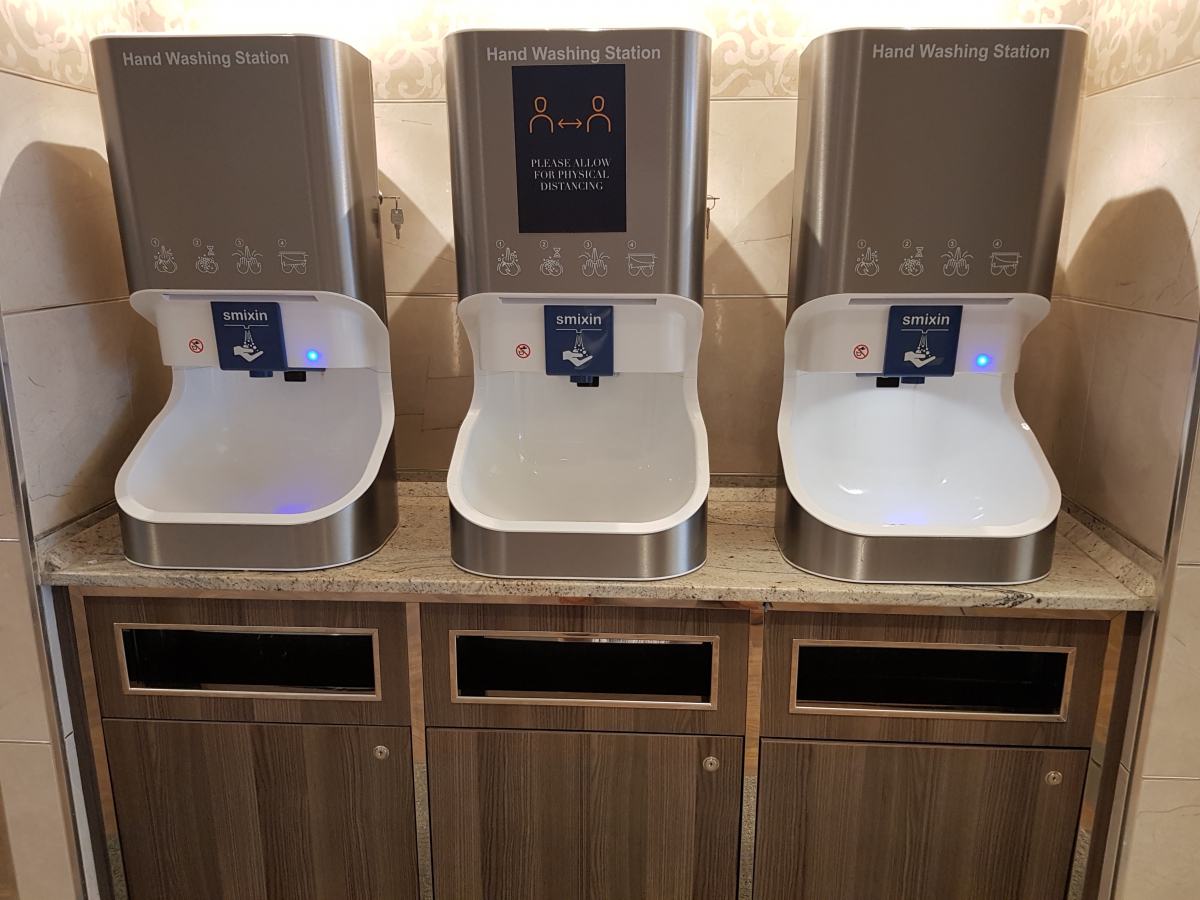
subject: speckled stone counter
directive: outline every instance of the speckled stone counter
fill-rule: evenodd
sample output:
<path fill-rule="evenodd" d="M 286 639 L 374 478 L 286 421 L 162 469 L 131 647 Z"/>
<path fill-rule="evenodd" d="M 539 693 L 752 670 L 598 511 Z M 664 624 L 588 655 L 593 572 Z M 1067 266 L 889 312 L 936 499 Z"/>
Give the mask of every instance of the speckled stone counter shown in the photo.
<path fill-rule="evenodd" d="M 42 582 L 47 584 L 159 590 L 314 593 L 369 595 L 423 595 L 422 600 L 562 598 L 565 602 L 593 600 L 651 605 L 807 605 L 976 608 L 1116 612 L 1154 609 L 1154 582 L 1148 575 L 1065 513 L 1060 515 L 1053 567 L 1047 578 L 1033 584 L 1002 588 L 852 584 L 820 578 L 792 568 L 780 555 L 773 539 L 774 489 L 714 488 L 709 496 L 708 563 L 690 575 L 655 582 L 614 582 L 493 579 L 459 571 L 451 562 L 447 502 L 443 483 L 405 483 L 400 485 L 400 524 L 395 534 L 377 554 L 363 561 L 335 569 L 301 573 L 156 570 L 135 566 L 123 558 L 118 521 L 115 514 L 42 552 Z"/>

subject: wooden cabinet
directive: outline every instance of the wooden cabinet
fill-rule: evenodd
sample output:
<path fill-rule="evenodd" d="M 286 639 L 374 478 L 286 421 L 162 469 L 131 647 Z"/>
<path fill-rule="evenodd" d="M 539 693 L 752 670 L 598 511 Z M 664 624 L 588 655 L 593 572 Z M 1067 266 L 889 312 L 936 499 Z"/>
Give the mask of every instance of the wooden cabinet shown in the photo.
<path fill-rule="evenodd" d="M 391 727 L 156 721 L 108 719 L 104 729 L 130 900 L 375 900 L 416 897 L 417 863 L 409 728 Z"/>
<path fill-rule="evenodd" d="M 1086 750 L 767 740 L 761 744 L 754 896 L 756 900 L 1060 900 L 1066 892 L 1088 758 Z"/>
<path fill-rule="evenodd" d="M 691 898 L 695 900 L 733 900 L 737 894 L 743 742 L 739 737 L 711 736 L 445 729 L 427 730 L 434 887 L 438 900 L 644 900 L 648 898 Z"/>

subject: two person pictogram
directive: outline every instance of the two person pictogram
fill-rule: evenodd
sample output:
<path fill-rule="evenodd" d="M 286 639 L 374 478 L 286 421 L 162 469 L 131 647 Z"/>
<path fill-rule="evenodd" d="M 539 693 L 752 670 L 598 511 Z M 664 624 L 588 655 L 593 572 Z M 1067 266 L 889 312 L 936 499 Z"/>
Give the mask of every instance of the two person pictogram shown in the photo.
<path fill-rule="evenodd" d="M 608 116 L 603 112 L 605 105 L 605 98 L 600 95 L 594 95 L 591 101 L 593 112 L 587 119 L 586 123 L 578 118 L 569 121 L 560 119 L 557 124 L 560 129 L 568 127 L 585 127 L 585 131 L 590 132 L 593 124 L 597 120 L 602 120 L 608 132 L 612 132 L 612 123 Z M 537 96 L 534 100 L 534 107 L 535 113 L 531 118 L 529 124 L 529 132 L 534 134 L 534 127 L 538 120 L 545 120 L 549 127 L 549 134 L 554 132 L 556 123 L 547 112 L 547 99 L 543 96 Z M 596 122 L 597 130 L 601 127 L 601 122 Z"/>

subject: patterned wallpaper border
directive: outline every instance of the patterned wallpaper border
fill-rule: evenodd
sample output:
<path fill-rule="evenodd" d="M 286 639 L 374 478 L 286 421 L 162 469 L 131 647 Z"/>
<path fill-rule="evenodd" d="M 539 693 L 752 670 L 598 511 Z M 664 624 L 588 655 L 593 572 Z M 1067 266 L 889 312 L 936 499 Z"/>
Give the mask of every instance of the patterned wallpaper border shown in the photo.
<path fill-rule="evenodd" d="M 23 74 L 77 88 L 95 90 L 87 47 L 91 36 L 118 31 L 175 32 L 203 31 L 216 21 L 206 0 L 0 0 L 0 70 Z M 1200 61 L 1200 0 L 997 0 L 993 20 L 1015 23 L 1081 25 L 1092 34 L 1085 92 L 1097 93 Z M 751 0 L 735 3 L 699 3 L 713 32 L 712 97 L 718 98 L 796 97 L 799 55 L 818 29 L 821 17 L 809 13 L 819 8 L 826 19 L 832 3 L 851 21 L 855 4 L 849 0 Z M 372 59 L 378 100 L 433 100 L 445 97 L 440 43 L 451 28 L 474 23 L 472 16 L 458 11 L 454 0 L 417 0 L 403 4 L 381 1 L 371 8 L 378 21 L 349 23 L 346 30 L 368 30 L 371 36 L 355 41 Z M 964 6 L 978 0 L 960 0 Z"/>

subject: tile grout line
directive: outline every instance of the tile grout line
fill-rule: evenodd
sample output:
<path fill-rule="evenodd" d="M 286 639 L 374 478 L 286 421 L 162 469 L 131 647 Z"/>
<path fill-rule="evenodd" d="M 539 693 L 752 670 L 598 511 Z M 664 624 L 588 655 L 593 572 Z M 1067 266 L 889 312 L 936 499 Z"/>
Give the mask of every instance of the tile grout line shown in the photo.
<path fill-rule="evenodd" d="M 1057 292 L 1052 292 L 1052 299 L 1061 299 L 1099 308 L 1123 312 L 1142 314 L 1183 322 L 1198 324 L 1200 319 L 1160 312 L 1119 305 Z"/>
<path fill-rule="evenodd" d="M 1193 59 L 1146 75 L 1137 77 L 1125 82 L 1089 92 L 1085 87 L 1084 99 L 1116 91 L 1122 88 L 1148 81 L 1157 77 L 1177 72 L 1195 65 L 1200 64 L 1200 59 Z"/>
<path fill-rule="evenodd" d="M 21 315 L 46 311 L 66 309 L 77 307 L 129 301 L 129 295 L 115 297 L 91 299 L 73 303 L 55 304 L 23 309 L 0 311 L 0 315 L 6 318 L 16 317 Z"/>

